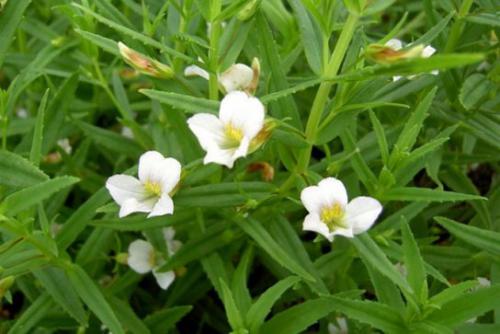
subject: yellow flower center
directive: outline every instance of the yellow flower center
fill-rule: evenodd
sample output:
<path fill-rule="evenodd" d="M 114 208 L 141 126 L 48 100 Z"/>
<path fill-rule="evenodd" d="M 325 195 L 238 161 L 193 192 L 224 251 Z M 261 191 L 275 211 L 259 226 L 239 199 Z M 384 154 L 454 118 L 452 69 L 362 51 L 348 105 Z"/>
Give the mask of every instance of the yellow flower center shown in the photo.
<path fill-rule="evenodd" d="M 147 192 L 152 195 L 157 196 L 161 196 L 162 191 L 161 186 L 159 183 L 150 181 L 149 180 L 144 183 L 144 187 Z"/>
<path fill-rule="evenodd" d="M 339 228 L 345 228 L 347 227 L 344 221 L 344 211 L 342 207 L 338 202 L 330 206 L 322 208 L 320 216 L 321 220 L 326 224 L 330 232 L 332 232 Z"/>
<path fill-rule="evenodd" d="M 230 123 L 228 123 L 227 125 L 226 123 L 224 130 L 225 140 L 223 144 L 223 148 L 235 148 L 239 147 L 240 143 L 243 138 L 243 131 L 240 129 L 234 126 Z"/>

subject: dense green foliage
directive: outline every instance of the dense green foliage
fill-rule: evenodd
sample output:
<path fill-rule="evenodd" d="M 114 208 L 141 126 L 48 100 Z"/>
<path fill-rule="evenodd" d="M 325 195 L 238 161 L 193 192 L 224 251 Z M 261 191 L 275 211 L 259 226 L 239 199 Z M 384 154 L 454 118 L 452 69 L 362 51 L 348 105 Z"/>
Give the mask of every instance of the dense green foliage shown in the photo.
<path fill-rule="evenodd" d="M 493 0 L 142 0 L 0 0 L 0 333 L 225 333 L 334 333 L 345 317 L 350 333 L 500 333 L 500 190 L 498 177 L 500 154 L 500 67 L 498 41 L 500 22 L 498 2 Z M 193 113 L 217 113 L 224 95 L 216 77 L 235 63 L 251 64 L 255 57 L 260 61 L 260 77 L 255 95 L 265 106 L 273 128 L 269 138 L 251 154 L 236 161 L 233 168 L 203 162 L 204 153 L 186 121 Z M 300 191 L 330 175 L 343 181 L 350 197 L 372 196 L 382 203 L 384 210 L 371 230 L 351 238 L 336 236 L 332 244 L 319 235 L 301 230 L 306 211 L 300 200 Z M 139 156 L 150 149 L 175 158 L 183 165 L 181 180 L 174 196 L 175 214 L 149 218 L 141 212 L 119 219 L 119 209 L 104 186 L 108 177 L 120 173 L 136 175 Z M 126 254 L 131 241 L 146 238 L 166 259 L 156 270 L 175 272 L 175 282 L 166 290 L 159 289 L 152 274 L 139 275 L 126 264 Z M 157 72 L 154 76 L 132 70 L 130 59 L 122 59 L 118 41 L 139 52 Z M 162 236 L 162 228 L 173 226 L 182 247 L 170 257 Z M 209 80 L 184 76 L 184 69 L 193 63 L 208 70 Z M 383 45 L 394 37 L 406 42 L 401 52 Z M 429 44 L 437 51 L 429 58 L 413 56 Z"/>

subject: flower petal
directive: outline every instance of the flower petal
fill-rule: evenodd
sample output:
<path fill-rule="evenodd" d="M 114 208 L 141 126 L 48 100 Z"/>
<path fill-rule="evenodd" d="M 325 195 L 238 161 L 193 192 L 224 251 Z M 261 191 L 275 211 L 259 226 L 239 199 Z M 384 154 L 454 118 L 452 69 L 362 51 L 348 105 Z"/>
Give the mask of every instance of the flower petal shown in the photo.
<path fill-rule="evenodd" d="M 300 196 L 302 202 L 305 207 L 309 213 L 313 213 L 320 214 L 321 208 L 328 204 L 323 196 L 321 189 L 317 186 L 310 186 L 303 189 Z"/>
<path fill-rule="evenodd" d="M 303 224 L 303 230 L 308 231 L 312 231 L 318 233 L 322 235 L 330 241 L 330 242 L 333 241 L 333 236 L 330 232 L 327 226 L 321 220 L 319 215 L 314 213 L 311 213 L 306 216 L 304 221 Z"/>
<path fill-rule="evenodd" d="M 209 80 L 209 73 L 205 70 L 198 66 L 194 65 L 189 65 L 191 66 L 186 67 L 184 71 L 184 75 L 187 76 L 198 76 L 203 78 L 207 80 Z"/>
<path fill-rule="evenodd" d="M 120 218 L 128 215 L 135 212 L 150 212 L 152 211 L 157 200 L 156 198 L 150 198 L 139 200 L 131 198 L 122 203 L 120 208 L 119 215 Z"/>
<path fill-rule="evenodd" d="M 188 119 L 188 125 L 191 130 L 195 135 L 199 142 L 201 147 L 206 151 L 213 148 L 218 148 L 220 144 L 224 141 L 225 136 L 223 123 L 214 115 L 206 113 L 198 113 Z"/>
<path fill-rule="evenodd" d="M 233 149 L 221 149 L 218 147 L 213 147 L 208 149 L 206 155 L 204 159 L 204 164 L 213 163 L 224 165 L 229 168 L 232 168 L 235 160 L 233 156 L 234 156 L 235 150 Z"/>
<path fill-rule="evenodd" d="M 328 177 L 319 182 L 318 187 L 320 188 L 323 197 L 329 205 L 336 203 L 338 203 L 344 206 L 347 204 L 348 199 L 346 190 L 344 185 L 341 181 L 337 179 L 332 177 Z"/>
<path fill-rule="evenodd" d="M 265 111 L 263 104 L 256 98 L 247 94 L 247 93 L 240 91 L 233 91 L 225 96 L 220 105 L 219 117 L 223 124 L 230 124 L 234 127 L 243 131 L 243 135 L 252 139 L 257 135 L 262 128 L 264 123 Z"/>
<path fill-rule="evenodd" d="M 181 170 L 181 165 L 176 159 L 170 158 L 165 158 L 161 153 L 154 151 L 149 151 L 140 156 L 138 173 L 140 182 L 153 182 L 161 184 L 161 190 L 164 194 L 170 192 L 177 184 L 180 178 Z"/>
<path fill-rule="evenodd" d="M 156 279 L 157 282 L 161 289 L 165 290 L 174 282 L 175 278 L 175 273 L 172 271 L 164 272 L 160 273 L 155 270 L 153 270 L 153 274 Z"/>
<path fill-rule="evenodd" d="M 432 56 L 436 51 L 436 49 L 429 45 L 422 50 L 421 56 L 424 58 L 428 58 Z"/>
<path fill-rule="evenodd" d="M 146 195 L 144 189 L 139 180 L 134 177 L 127 175 L 122 174 L 118 174 L 110 177 L 106 182 L 106 187 L 117 204 L 121 205 L 127 200 L 133 198 L 137 200 L 144 199 Z"/>
<path fill-rule="evenodd" d="M 148 216 L 148 218 L 151 217 L 159 216 L 169 214 L 173 214 L 174 210 L 174 205 L 172 199 L 169 195 L 168 193 L 163 193 L 154 206 L 152 210 Z"/>
<path fill-rule="evenodd" d="M 154 265 L 154 249 L 152 245 L 148 242 L 144 240 L 139 239 L 134 241 L 129 245 L 128 252 L 128 258 L 127 262 L 131 269 L 140 274 L 144 274 L 152 270 Z"/>
<path fill-rule="evenodd" d="M 355 197 L 346 207 L 346 215 L 345 220 L 352 226 L 354 234 L 359 234 L 364 232 L 368 230 L 373 224 L 381 212 L 382 210 L 382 206 L 379 201 L 373 198 L 369 197 L 362 197 Z"/>
<path fill-rule="evenodd" d="M 224 88 L 227 93 L 238 90 L 246 90 L 251 83 L 253 78 L 253 70 L 249 66 L 242 64 L 234 64 L 232 66 L 219 76 L 219 82 Z"/>
<path fill-rule="evenodd" d="M 391 39 L 385 43 L 385 46 L 389 47 L 394 50 L 399 50 L 403 48 L 403 44 L 401 40 L 397 39 Z"/>

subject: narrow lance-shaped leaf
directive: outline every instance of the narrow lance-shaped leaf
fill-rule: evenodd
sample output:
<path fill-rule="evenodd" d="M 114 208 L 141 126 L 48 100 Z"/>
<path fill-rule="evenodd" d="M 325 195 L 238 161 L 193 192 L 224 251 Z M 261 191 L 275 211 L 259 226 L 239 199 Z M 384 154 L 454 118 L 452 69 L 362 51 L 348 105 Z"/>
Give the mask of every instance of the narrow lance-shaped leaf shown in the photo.
<path fill-rule="evenodd" d="M 78 182 L 78 178 L 67 176 L 63 176 L 43 182 L 16 192 L 6 197 L 2 204 L 0 206 L 0 210 L 9 215 L 14 215 L 48 198 L 55 193 Z"/>
<path fill-rule="evenodd" d="M 450 232 L 454 236 L 464 241 L 481 249 L 489 252 L 495 255 L 500 255 L 500 233 L 471 226 L 465 224 L 461 224 L 450 219 L 442 217 L 436 217 L 436 221 Z"/>

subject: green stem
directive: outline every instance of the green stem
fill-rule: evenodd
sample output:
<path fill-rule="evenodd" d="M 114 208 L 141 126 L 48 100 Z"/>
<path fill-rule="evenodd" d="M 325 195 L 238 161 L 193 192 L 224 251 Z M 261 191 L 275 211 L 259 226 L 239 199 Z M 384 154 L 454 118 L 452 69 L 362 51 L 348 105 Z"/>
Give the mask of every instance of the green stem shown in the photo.
<path fill-rule="evenodd" d="M 473 0 L 464 0 L 462 3 L 458 13 L 458 16 L 451 28 L 447 43 L 445 49 L 445 53 L 450 53 L 454 51 L 462 33 L 465 23 L 464 19 L 468 14 L 473 3 Z"/>
<path fill-rule="evenodd" d="M 185 1 L 183 8 L 183 12 L 180 16 L 179 29 L 179 34 L 182 34 L 186 32 L 187 24 L 187 23 L 185 18 L 187 14 L 186 2 Z M 178 72 L 181 70 L 183 63 L 183 59 L 178 57 L 174 59 L 173 66 L 175 71 Z M 175 50 L 180 53 L 184 53 L 185 51 L 185 43 L 180 40 L 178 40 L 175 44 Z"/>
<path fill-rule="evenodd" d="M 320 85 L 312 106 L 306 126 L 306 139 L 309 145 L 300 154 L 296 173 L 292 172 L 288 178 L 280 188 L 280 193 L 284 192 L 293 186 L 296 176 L 303 174 L 307 168 L 311 156 L 311 152 L 318 133 L 319 124 L 332 87 L 334 83 L 330 81 L 325 81 Z M 324 78 L 331 78 L 337 75 L 356 28 L 358 22 L 359 16 L 351 13 L 349 15 L 328 63 L 323 74 Z"/>
<path fill-rule="evenodd" d="M 219 91 L 218 86 L 218 48 L 219 40 L 221 29 L 221 25 L 219 19 L 211 22 L 210 42 L 209 57 L 209 65 L 210 69 L 209 80 L 209 98 L 213 100 L 217 100 Z"/>
<path fill-rule="evenodd" d="M 319 124 L 324 108 L 327 103 L 331 89 L 334 83 L 330 81 L 325 81 L 320 86 L 314 100 L 306 126 L 305 136 L 309 145 L 300 154 L 297 166 L 297 174 L 303 174 L 309 164 L 313 144 L 316 140 Z M 346 52 L 355 31 L 359 16 L 351 13 L 349 15 L 334 49 L 329 62 L 325 69 L 323 77 L 327 78 L 331 78 L 337 75 Z M 296 176 L 292 173 L 279 190 L 284 191 L 293 185 L 293 181 Z"/>

